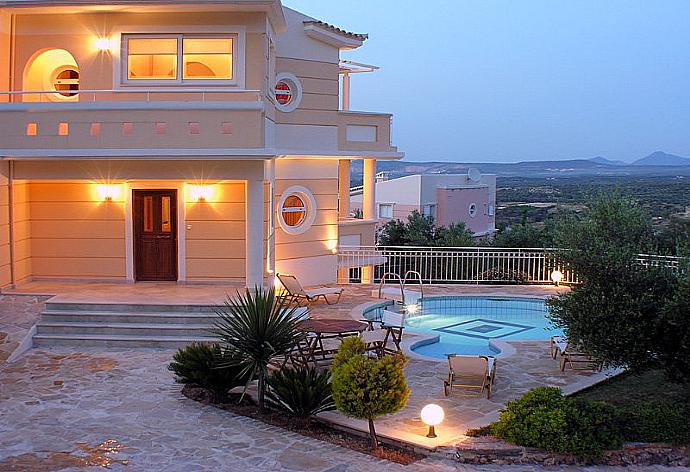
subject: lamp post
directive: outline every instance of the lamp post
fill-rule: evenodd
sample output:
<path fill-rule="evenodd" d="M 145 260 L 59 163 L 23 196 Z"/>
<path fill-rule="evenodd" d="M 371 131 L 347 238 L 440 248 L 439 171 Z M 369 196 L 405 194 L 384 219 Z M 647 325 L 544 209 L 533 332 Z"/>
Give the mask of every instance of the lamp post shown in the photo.
<path fill-rule="evenodd" d="M 439 424 L 443 421 L 445 415 L 443 409 L 439 406 L 435 404 L 427 404 L 421 411 L 421 418 L 423 422 L 429 426 L 429 430 L 426 436 L 429 438 L 436 438 L 435 426 Z"/>

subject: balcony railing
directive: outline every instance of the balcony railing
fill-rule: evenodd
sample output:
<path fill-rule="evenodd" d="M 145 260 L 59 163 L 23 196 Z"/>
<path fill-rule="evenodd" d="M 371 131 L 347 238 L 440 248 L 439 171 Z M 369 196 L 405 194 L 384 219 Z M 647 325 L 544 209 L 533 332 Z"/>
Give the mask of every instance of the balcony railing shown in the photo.
<path fill-rule="evenodd" d="M 246 101 L 250 102 L 261 101 L 261 92 L 257 90 L 251 90 L 196 88 L 137 88 L 131 89 L 103 90 L 77 90 L 77 99 L 70 99 L 69 97 L 55 98 L 60 95 L 54 90 L 38 91 L 0 91 L 0 101 L 16 103 L 49 103 L 72 104 L 84 102 L 108 102 L 127 101 L 148 102 L 171 101 L 190 101 L 205 102 L 228 101 Z"/>
<path fill-rule="evenodd" d="M 553 283 L 554 272 L 560 273 L 559 282 L 565 284 L 577 283 L 577 275 L 562 262 L 558 260 L 556 249 L 519 248 L 454 247 L 446 248 L 424 247 L 340 246 L 338 255 L 340 268 L 351 268 L 350 281 L 357 281 L 359 277 L 358 267 L 373 266 L 373 282 L 379 282 L 384 274 L 390 272 L 403 276 L 408 270 L 420 272 L 424 283 L 445 284 L 467 283 L 482 284 L 515 283 L 546 284 Z M 640 254 L 638 261 L 643 267 L 663 266 L 678 270 L 687 270 L 689 260 L 677 257 Z"/>

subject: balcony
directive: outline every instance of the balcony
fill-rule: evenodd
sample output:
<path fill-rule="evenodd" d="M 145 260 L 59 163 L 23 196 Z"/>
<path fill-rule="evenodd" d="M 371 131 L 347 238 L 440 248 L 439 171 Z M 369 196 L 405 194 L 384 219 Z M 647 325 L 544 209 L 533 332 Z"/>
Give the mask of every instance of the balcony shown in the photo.
<path fill-rule="evenodd" d="M 392 115 L 383 113 L 379 113 L 344 111 L 338 111 L 338 140 L 339 150 L 344 151 L 365 151 L 385 153 L 393 153 L 397 152 L 397 148 L 391 145 L 391 121 Z"/>
<path fill-rule="evenodd" d="M 182 89 L 171 91 L 142 90 L 130 91 L 108 90 L 79 90 L 78 101 L 49 99 L 56 92 L 0 92 L 0 99 L 8 97 L 8 102 L 0 103 L 0 155 L 15 157 L 130 157 L 160 155 L 169 157 L 198 155 L 206 157 L 236 155 L 264 157 L 264 104 L 258 91 Z"/>

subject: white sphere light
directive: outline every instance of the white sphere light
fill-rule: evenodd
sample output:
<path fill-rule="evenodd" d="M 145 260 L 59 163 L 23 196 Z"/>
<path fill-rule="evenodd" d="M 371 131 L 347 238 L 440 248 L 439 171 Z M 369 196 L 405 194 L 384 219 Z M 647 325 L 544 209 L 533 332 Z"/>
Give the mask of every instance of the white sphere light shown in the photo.
<path fill-rule="evenodd" d="M 556 284 L 560 283 L 562 281 L 563 277 L 563 276 L 562 272 L 558 270 L 554 270 L 551 274 L 551 280 Z"/>
<path fill-rule="evenodd" d="M 421 418 L 424 423 L 430 426 L 435 426 L 441 423 L 445 416 L 444 410 L 439 405 L 433 404 L 429 404 L 424 407 L 421 411 Z"/>

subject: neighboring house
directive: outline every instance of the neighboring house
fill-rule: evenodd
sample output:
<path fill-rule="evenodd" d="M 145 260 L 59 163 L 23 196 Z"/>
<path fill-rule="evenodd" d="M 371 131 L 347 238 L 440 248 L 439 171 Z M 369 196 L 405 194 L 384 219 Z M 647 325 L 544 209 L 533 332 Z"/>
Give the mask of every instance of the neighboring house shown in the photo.
<path fill-rule="evenodd" d="M 306 284 L 335 282 L 339 239 L 373 242 L 375 221 L 374 184 L 376 160 L 403 157 L 390 142 L 391 114 L 348 111 L 349 77 L 360 65 L 340 60 L 340 50 L 359 48 L 368 36 L 350 33 L 282 6 L 280 0 L 59 0 L 0 0 L 0 288 L 38 279 L 112 281 L 176 281 L 182 283 L 234 283 L 248 286 L 273 284 L 275 271 L 294 273 Z M 367 194 L 365 220 L 349 221 L 350 159 L 365 159 Z M 342 74 L 345 91 L 338 91 Z"/>
<path fill-rule="evenodd" d="M 414 175 L 388 180 L 386 173 L 378 173 L 376 185 L 376 200 L 377 216 L 382 220 L 399 219 L 403 220 L 415 210 L 424 215 L 431 215 L 437 225 L 447 226 L 453 223 L 464 223 L 471 232 L 477 237 L 489 235 L 495 233 L 496 179 L 496 175 L 482 175 L 475 169 L 470 169 L 467 174 L 430 174 Z M 363 188 L 353 188 L 351 194 L 351 207 L 362 208 Z"/>

